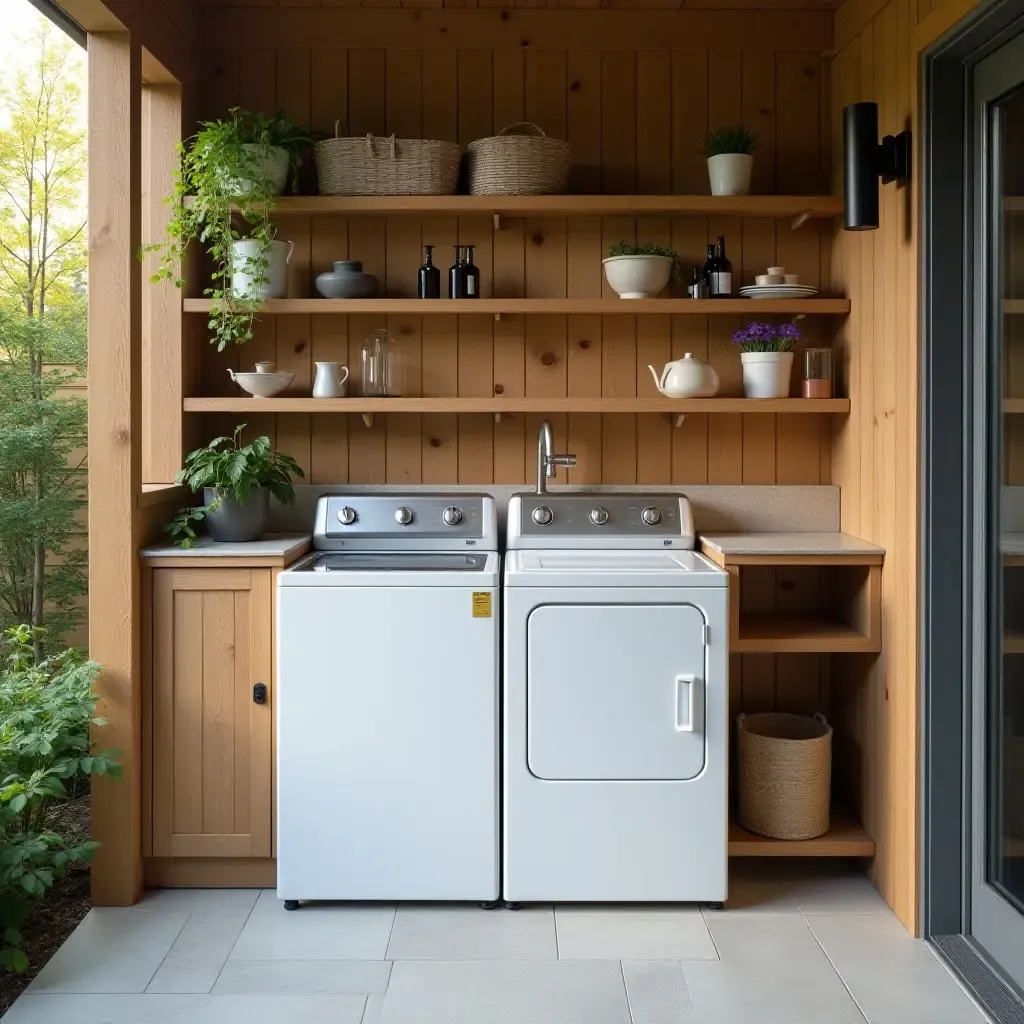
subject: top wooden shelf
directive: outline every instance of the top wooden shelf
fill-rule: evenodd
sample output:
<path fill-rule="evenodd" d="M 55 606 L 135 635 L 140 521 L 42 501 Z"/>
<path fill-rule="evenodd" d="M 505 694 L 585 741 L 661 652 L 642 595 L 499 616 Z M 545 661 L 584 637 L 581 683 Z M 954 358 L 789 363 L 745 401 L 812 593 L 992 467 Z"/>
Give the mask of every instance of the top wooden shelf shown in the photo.
<path fill-rule="evenodd" d="M 324 217 L 329 216 L 464 216 L 549 217 L 726 216 L 804 220 L 810 218 L 832 218 L 843 212 L 842 198 L 834 196 L 773 195 L 715 196 L 706 195 L 556 195 L 534 196 L 282 196 L 274 201 L 274 216 Z"/>

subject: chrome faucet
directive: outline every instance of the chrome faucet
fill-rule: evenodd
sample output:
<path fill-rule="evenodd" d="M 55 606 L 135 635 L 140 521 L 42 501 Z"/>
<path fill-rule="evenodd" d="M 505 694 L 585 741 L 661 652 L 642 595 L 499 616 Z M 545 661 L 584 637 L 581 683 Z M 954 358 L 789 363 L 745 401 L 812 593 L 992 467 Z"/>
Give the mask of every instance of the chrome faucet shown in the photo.
<path fill-rule="evenodd" d="M 552 429 L 549 421 L 543 421 L 540 427 L 538 435 L 537 458 L 537 494 L 546 494 L 546 478 L 555 478 L 558 466 L 571 467 L 576 464 L 576 456 L 572 454 L 555 455 Z"/>

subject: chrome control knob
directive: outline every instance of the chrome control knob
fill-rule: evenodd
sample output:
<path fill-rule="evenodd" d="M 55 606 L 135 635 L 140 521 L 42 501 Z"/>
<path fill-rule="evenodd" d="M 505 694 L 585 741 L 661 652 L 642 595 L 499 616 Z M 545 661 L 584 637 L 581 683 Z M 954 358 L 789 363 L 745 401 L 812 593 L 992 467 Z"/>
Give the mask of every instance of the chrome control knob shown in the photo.
<path fill-rule="evenodd" d="M 608 510 L 601 506 L 597 506 L 590 512 L 589 517 L 591 522 L 596 525 L 603 525 L 607 523 L 609 518 L 609 514 Z"/>
<path fill-rule="evenodd" d="M 464 518 L 464 513 L 460 508 L 453 506 L 444 509 L 442 516 L 443 523 L 448 526 L 455 526 L 462 522 Z"/>
<path fill-rule="evenodd" d="M 413 520 L 413 513 L 408 507 L 402 506 L 395 510 L 394 518 L 397 523 L 404 526 L 410 524 Z"/>
<path fill-rule="evenodd" d="M 642 519 L 643 523 L 649 526 L 657 525 L 662 521 L 663 515 L 660 508 L 651 506 L 643 509 L 642 514 Z"/>
<path fill-rule="evenodd" d="M 357 512 L 347 505 L 338 510 L 337 517 L 340 523 L 346 526 L 351 525 L 357 520 Z"/>
<path fill-rule="evenodd" d="M 548 507 L 542 505 L 535 508 L 532 513 L 532 518 L 535 524 L 543 526 L 550 525 L 554 518 L 552 510 Z"/>

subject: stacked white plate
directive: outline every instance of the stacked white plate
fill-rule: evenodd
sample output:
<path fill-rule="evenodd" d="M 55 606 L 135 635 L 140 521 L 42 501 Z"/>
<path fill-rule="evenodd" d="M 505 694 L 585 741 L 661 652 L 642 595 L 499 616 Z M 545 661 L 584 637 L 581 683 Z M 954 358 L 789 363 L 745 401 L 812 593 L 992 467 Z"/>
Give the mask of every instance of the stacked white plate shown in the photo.
<path fill-rule="evenodd" d="M 809 286 L 780 284 L 778 285 L 751 285 L 740 287 L 740 296 L 755 299 L 802 299 L 811 298 L 817 295 L 817 289 Z"/>

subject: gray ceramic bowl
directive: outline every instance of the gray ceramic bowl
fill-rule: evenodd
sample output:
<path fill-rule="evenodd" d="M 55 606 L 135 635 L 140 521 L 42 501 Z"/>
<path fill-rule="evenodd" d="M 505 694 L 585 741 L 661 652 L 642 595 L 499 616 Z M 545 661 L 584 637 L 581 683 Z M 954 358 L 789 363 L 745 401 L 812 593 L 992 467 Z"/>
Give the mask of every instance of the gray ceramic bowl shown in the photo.
<path fill-rule="evenodd" d="M 348 299 L 371 298 L 377 294 L 378 282 L 375 276 L 362 273 L 362 261 L 347 260 L 334 262 L 334 271 L 318 275 L 316 279 L 316 287 L 321 296 L 332 299 Z"/>

